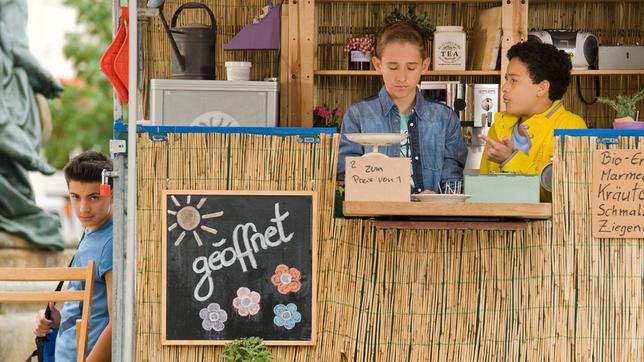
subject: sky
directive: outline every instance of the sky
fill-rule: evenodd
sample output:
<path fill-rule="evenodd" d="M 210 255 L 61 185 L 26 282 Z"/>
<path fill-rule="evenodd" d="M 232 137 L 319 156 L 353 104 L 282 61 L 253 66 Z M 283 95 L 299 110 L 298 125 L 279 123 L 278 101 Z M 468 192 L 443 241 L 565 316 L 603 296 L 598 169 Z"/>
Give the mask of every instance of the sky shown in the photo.
<path fill-rule="evenodd" d="M 65 43 L 65 34 L 76 29 L 76 10 L 63 5 L 61 0 L 27 0 L 28 6 L 28 31 L 30 51 L 40 62 L 42 66 L 52 73 L 58 80 L 70 80 L 74 78 L 75 74 L 71 63 L 64 58 L 63 51 L 63 47 Z"/>

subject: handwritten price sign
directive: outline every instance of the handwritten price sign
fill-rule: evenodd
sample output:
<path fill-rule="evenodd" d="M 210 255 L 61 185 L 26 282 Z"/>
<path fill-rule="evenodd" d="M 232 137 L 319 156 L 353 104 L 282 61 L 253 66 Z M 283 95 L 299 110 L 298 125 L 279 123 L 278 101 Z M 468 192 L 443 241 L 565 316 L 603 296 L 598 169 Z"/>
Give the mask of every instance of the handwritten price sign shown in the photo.
<path fill-rule="evenodd" d="M 398 201 L 405 202 L 410 201 L 410 193 L 411 163 L 410 159 L 406 158 L 368 157 L 347 157 L 346 164 L 345 183 L 346 201 Z"/>
<path fill-rule="evenodd" d="M 593 156 L 592 203 L 592 231 L 594 237 L 627 238 L 644 238 L 644 151 L 636 149 L 632 150 L 606 150 L 596 151 Z"/>

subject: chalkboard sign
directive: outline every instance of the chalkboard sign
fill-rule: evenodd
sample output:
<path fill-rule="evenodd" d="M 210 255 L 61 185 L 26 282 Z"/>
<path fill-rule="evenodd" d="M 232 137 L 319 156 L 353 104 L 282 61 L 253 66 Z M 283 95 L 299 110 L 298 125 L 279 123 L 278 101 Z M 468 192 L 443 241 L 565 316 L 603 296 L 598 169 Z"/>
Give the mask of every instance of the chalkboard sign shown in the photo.
<path fill-rule="evenodd" d="M 316 229 L 317 209 L 316 192 L 302 192 L 202 191 L 165 191 L 162 199 L 163 229 L 162 343 L 167 345 L 182 344 L 224 344 L 229 341 L 252 336 L 263 338 L 268 345 L 310 345 L 315 343 L 316 302 Z"/>

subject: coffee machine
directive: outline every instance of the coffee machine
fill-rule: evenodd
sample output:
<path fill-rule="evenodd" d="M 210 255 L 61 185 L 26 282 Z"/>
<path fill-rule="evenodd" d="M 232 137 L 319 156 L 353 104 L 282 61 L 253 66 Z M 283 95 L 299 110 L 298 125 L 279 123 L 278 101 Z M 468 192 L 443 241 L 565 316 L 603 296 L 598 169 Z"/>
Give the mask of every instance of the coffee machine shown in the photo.
<path fill-rule="evenodd" d="M 480 134 L 486 135 L 494 120 L 494 114 L 499 111 L 499 84 L 463 84 L 457 81 L 423 81 L 420 85 L 421 92 L 426 98 L 440 102 L 455 110 L 458 114 L 461 121 L 462 131 L 468 151 L 467 161 L 465 167 L 467 169 L 479 169 L 485 143 L 478 138 Z"/>

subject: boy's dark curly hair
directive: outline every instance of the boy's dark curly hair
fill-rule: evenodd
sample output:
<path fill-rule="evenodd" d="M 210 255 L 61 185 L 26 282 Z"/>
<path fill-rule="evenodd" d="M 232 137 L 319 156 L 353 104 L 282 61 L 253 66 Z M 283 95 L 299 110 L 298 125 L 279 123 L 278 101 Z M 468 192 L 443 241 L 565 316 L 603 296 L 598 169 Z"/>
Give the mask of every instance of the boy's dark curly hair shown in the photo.
<path fill-rule="evenodd" d="M 562 50 L 558 50 L 555 46 L 535 41 L 519 42 L 514 45 L 508 50 L 507 56 L 510 61 L 516 57 L 527 66 L 532 82 L 536 84 L 544 80 L 548 80 L 550 84 L 549 95 L 549 99 L 553 101 L 561 99 L 565 93 L 570 82 L 572 65 L 569 55 Z"/>
<path fill-rule="evenodd" d="M 77 181 L 87 183 L 101 182 L 101 175 L 103 168 L 109 171 L 113 171 L 113 165 L 111 160 L 102 153 L 94 151 L 87 151 L 78 155 L 70 160 L 63 170 L 67 184 L 71 181 Z M 108 177 L 109 184 L 112 185 L 112 179 Z"/>

